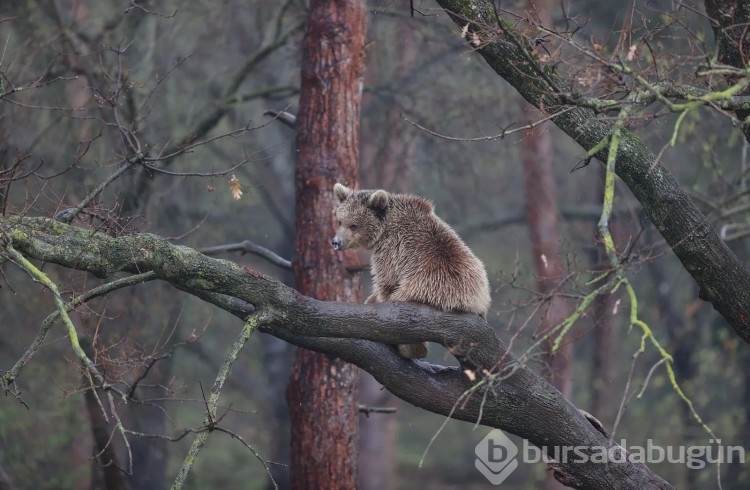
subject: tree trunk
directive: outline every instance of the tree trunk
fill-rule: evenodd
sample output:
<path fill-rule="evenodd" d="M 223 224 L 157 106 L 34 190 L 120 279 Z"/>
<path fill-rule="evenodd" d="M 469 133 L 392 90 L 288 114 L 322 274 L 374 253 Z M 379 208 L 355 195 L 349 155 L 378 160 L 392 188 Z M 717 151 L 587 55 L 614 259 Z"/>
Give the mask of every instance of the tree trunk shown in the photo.
<path fill-rule="evenodd" d="M 549 296 L 547 304 L 542 308 L 538 331 L 543 333 L 559 324 L 571 314 L 572 310 L 566 300 L 554 291 L 565 278 L 565 268 L 562 262 L 560 249 L 561 237 L 558 220 L 559 211 L 556 200 L 556 187 L 552 162 L 552 146 L 548 131 L 539 128 L 526 132 L 522 149 L 525 181 L 525 212 L 531 240 L 534 269 L 536 274 L 536 287 L 539 292 Z M 572 342 L 569 338 L 562 342 L 557 352 L 550 352 L 555 335 L 549 339 L 546 356 L 548 372 L 544 376 L 568 399 L 570 395 L 571 385 L 569 373 L 572 350 Z"/>
<path fill-rule="evenodd" d="M 723 63 L 740 68 L 747 66 L 750 49 L 750 40 L 747 36 L 747 27 L 750 20 L 750 3 L 746 0 L 739 1 L 735 0 L 705 0 L 704 5 L 714 32 L 715 41 L 718 48 L 718 60 Z M 737 110 L 735 114 L 739 120 L 744 121 L 750 113 L 748 110 Z M 745 124 L 741 126 L 746 139 L 750 144 L 750 126 Z M 747 95 L 747 88 L 736 95 Z"/>
<path fill-rule="evenodd" d="M 538 332 L 543 335 L 564 321 L 573 312 L 567 300 L 555 291 L 565 279 L 565 268 L 562 262 L 560 246 L 561 240 L 556 199 L 556 188 L 552 163 L 552 145 L 548 130 L 538 128 L 527 131 L 522 149 L 525 180 L 525 211 L 531 239 L 532 259 L 536 276 L 536 290 L 547 297 L 541 309 L 538 328 Z M 557 335 L 553 333 L 546 342 L 544 377 L 569 400 L 572 390 L 572 384 L 570 372 L 573 349 L 573 335 L 570 331 L 556 352 L 552 352 L 552 344 Z M 544 487 L 548 490 L 564 488 L 554 477 L 553 472 L 548 472 Z"/>
<path fill-rule="evenodd" d="M 324 300 L 359 302 L 360 277 L 347 271 L 345 262 L 357 257 L 348 252 L 336 254 L 329 242 L 335 231 L 333 186 L 337 181 L 356 186 L 360 108 L 364 63 L 363 54 L 366 10 L 364 1 L 311 0 L 309 10 L 308 26 L 303 43 L 300 106 L 297 122 L 297 157 L 295 173 L 296 211 L 296 256 L 293 266 L 296 288 L 300 293 Z M 291 488 L 355 488 L 358 414 L 358 373 L 355 367 L 338 359 L 298 348 L 287 393 L 291 419 Z"/>
<path fill-rule="evenodd" d="M 383 125 L 378 131 L 376 137 L 363 150 L 360 175 L 366 188 L 381 188 L 394 192 L 413 192 L 411 186 L 412 164 L 416 147 L 414 133 L 407 130 L 409 126 L 402 118 L 402 108 L 395 97 L 386 110 Z M 368 70 L 368 85 L 379 85 L 378 77 L 389 79 L 390 87 L 395 93 L 399 90 L 393 81 L 406 76 L 413 70 L 419 56 L 419 43 L 421 39 L 416 34 L 416 26 L 412 23 L 403 22 L 397 28 L 395 34 L 398 40 L 395 66 L 390 73 L 381 73 L 376 69 Z"/>
<path fill-rule="evenodd" d="M 548 295 L 547 303 L 542 307 L 538 330 L 542 335 L 564 321 L 573 312 L 567 300 L 555 292 L 555 288 L 559 287 L 565 276 L 565 268 L 561 260 L 561 237 L 558 220 L 559 211 L 557 204 L 552 151 L 552 144 L 549 128 L 542 126 L 527 131 L 524 136 L 522 149 L 525 184 L 525 212 L 531 240 L 532 258 L 536 275 L 536 288 L 541 294 Z M 572 384 L 570 372 L 573 346 L 570 332 L 556 352 L 552 352 L 552 341 L 557 336 L 553 335 L 548 339 L 543 376 L 569 400 L 572 390 Z M 541 23 L 547 26 L 552 26 L 551 11 L 552 6 L 548 0 L 541 0 L 529 8 L 535 9 Z M 554 477 L 553 472 L 548 472 L 545 481 L 544 488 L 550 490 L 564 487 Z M 537 112 L 523 102 L 524 108 Z"/>

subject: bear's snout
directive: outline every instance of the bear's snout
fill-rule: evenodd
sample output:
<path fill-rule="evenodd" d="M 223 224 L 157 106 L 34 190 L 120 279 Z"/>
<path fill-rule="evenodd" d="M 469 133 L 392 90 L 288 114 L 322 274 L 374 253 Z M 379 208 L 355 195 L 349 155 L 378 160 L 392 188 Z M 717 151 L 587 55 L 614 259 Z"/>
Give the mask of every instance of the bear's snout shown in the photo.
<path fill-rule="evenodd" d="M 343 243 L 342 239 L 338 237 L 334 237 L 331 241 L 334 250 L 339 250 L 343 248 Z"/>

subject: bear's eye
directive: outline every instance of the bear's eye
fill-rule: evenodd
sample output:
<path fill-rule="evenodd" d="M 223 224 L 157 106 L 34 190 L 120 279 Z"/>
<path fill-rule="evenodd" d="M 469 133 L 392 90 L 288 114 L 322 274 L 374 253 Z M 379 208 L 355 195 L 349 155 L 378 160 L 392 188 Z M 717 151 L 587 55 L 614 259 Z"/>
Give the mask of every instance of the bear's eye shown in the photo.
<path fill-rule="evenodd" d="M 358 229 L 358 225 L 354 224 L 353 224 L 349 226 L 349 229 L 352 231 L 356 231 Z"/>

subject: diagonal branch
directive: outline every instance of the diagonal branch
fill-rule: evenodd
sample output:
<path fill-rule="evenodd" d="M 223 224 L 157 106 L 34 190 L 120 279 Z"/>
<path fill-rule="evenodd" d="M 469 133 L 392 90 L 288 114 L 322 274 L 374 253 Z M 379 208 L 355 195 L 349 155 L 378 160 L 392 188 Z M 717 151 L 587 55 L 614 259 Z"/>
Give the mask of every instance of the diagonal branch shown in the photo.
<path fill-rule="evenodd" d="M 714 308 L 722 315 L 741 338 L 750 343 L 750 270 L 734 255 L 698 208 L 688 193 L 637 136 L 623 128 L 617 155 L 616 172 L 642 205 L 650 220 L 666 240 L 685 268 L 700 285 L 700 297 L 711 302 Z M 589 109 L 580 107 L 571 108 L 563 95 L 569 92 L 569 83 L 557 76 L 551 66 L 544 66 L 530 51 L 531 41 L 516 31 L 510 23 L 498 17 L 492 0 L 436 0 L 462 30 L 466 38 L 495 72 L 507 81 L 529 102 L 547 114 L 555 114 L 552 121 L 591 155 L 604 162 L 608 159 L 609 145 L 605 144 L 613 133 L 613 123 Z"/>
<path fill-rule="evenodd" d="M 486 322 L 477 316 L 468 314 L 447 314 L 425 306 L 402 303 L 366 305 L 319 301 L 302 295 L 290 288 L 257 272 L 225 260 L 212 259 L 188 247 L 174 245 L 156 235 L 142 234 L 115 237 L 45 219 L 47 218 L 0 217 L 0 227 L 14 248 L 26 257 L 105 276 L 121 271 L 133 273 L 153 272 L 157 278 L 245 319 L 254 312 L 264 315 L 260 330 L 299 346 L 339 357 L 366 370 L 395 395 L 421 408 L 458 419 L 508 430 L 547 450 L 551 457 L 556 446 L 612 447 L 607 438 L 592 425 L 552 386 L 514 358 Z M 628 460 L 604 463 L 563 461 L 555 466 L 559 477 L 569 485 L 579 488 L 673 488 L 642 464 Z M 481 375 L 475 383 L 459 368 L 438 366 L 404 359 L 389 344 L 418 342 L 424 340 L 438 342 L 449 348 L 463 363 L 473 365 Z"/>
<path fill-rule="evenodd" d="M 208 430 L 201 431 L 197 434 L 188 452 L 171 488 L 175 490 L 183 488 L 184 484 L 198 454 L 207 442 L 209 433 L 215 429 L 217 421 L 218 402 L 222 389 L 239 354 L 253 333 L 263 320 L 262 315 L 253 315 L 247 319 L 239 337 L 235 341 L 220 368 L 206 404 L 207 412 L 203 423 Z M 278 488 L 272 478 L 275 488 Z"/>

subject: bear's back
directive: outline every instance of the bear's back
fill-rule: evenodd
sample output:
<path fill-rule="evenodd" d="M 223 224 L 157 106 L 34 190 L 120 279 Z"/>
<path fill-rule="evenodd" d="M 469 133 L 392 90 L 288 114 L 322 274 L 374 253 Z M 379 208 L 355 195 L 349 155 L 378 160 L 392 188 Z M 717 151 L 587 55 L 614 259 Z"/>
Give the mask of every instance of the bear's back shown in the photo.
<path fill-rule="evenodd" d="M 418 196 L 392 195 L 393 200 L 384 219 L 385 228 L 382 240 L 373 251 L 373 268 L 376 284 L 381 287 L 381 300 L 408 301 L 428 304 L 446 311 L 460 311 L 471 312 L 486 316 L 490 301 L 489 288 L 486 272 L 482 263 L 471 251 L 450 226 L 436 215 L 430 202 Z"/>

